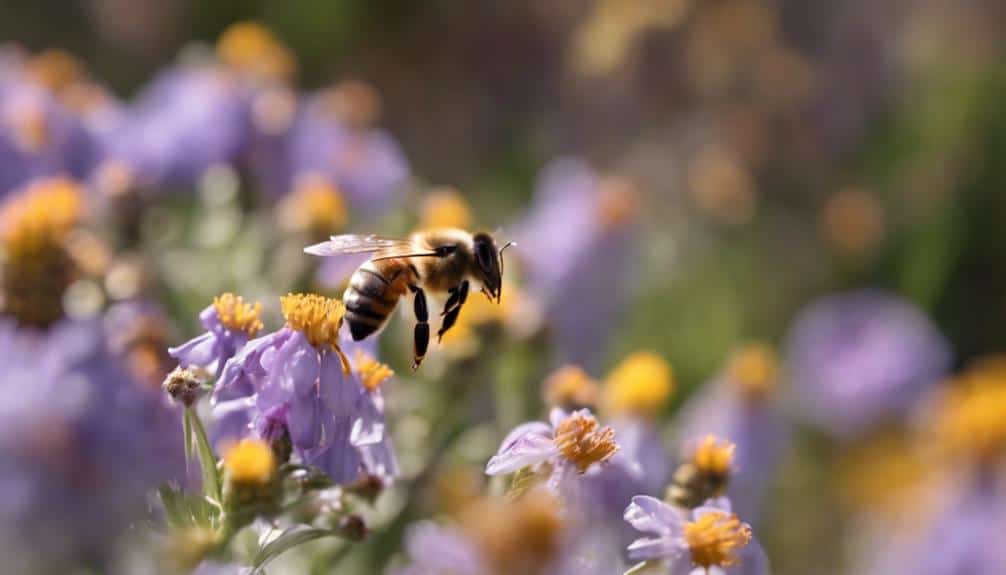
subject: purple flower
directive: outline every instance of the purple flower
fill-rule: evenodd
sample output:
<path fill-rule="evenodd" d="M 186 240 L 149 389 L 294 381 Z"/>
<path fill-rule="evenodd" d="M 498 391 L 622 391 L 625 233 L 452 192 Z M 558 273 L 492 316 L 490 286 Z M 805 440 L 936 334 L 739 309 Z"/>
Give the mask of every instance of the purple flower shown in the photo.
<path fill-rule="evenodd" d="M 48 176 L 67 175 L 77 178 L 85 178 L 100 159 L 100 148 L 79 119 L 64 109 L 52 94 L 24 77 L 0 84 L 0 193 L 5 193 L 30 180 Z"/>
<path fill-rule="evenodd" d="M 585 474 L 593 465 L 606 463 L 618 450 L 612 428 L 600 426 L 589 410 L 583 409 L 569 413 L 555 407 L 550 414 L 550 424 L 539 422 L 524 423 L 513 429 L 503 441 L 497 453 L 487 462 L 486 473 L 490 475 L 509 474 L 527 467 L 537 469 L 545 463 L 550 467 L 550 474 L 547 484 L 549 488 L 568 497 L 577 497 L 579 489 L 574 482 L 574 476 Z"/>
<path fill-rule="evenodd" d="M 635 244 L 631 223 L 636 207 L 636 192 L 629 182 L 615 178 L 602 178 L 582 160 L 568 158 L 554 161 L 543 172 L 538 183 L 535 205 L 516 231 L 517 251 L 533 293 L 545 303 L 547 320 L 554 329 L 553 343 L 556 349 L 556 362 L 581 365 L 591 373 L 599 370 L 606 340 L 625 305 L 631 286 L 625 285 L 625 278 L 630 278 Z M 589 302 L 590 313 L 584 313 L 583 302 Z"/>
<path fill-rule="evenodd" d="M 397 142 L 388 134 L 371 126 L 376 111 L 371 109 L 376 105 L 367 101 L 377 99 L 373 90 L 353 81 L 321 92 L 310 97 L 294 121 L 289 138 L 289 190 L 305 176 L 326 178 L 345 194 L 351 206 L 364 212 L 379 213 L 391 206 L 400 194 L 409 176 L 409 166 Z"/>
<path fill-rule="evenodd" d="M 160 74 L 135 103 L 110 147 L 110 158 L 127 166 L 140 183 L 154 186 L 173 185 L 187 186 L 193 184 L 211 165 L 235 163 L 247 144 L 250 130 L 246 95 L 236 78 L 216 66 L 179 66 Z"/>
<path fill-rule="evenodd" d="M 861 434 L 885 418 L 902 412 L 913 404 L 930 385 L 943 375 L 950 361 L 950 352 L 947 342 L 927 318 L 908 301 L 882 291 L 866 290 L 827 297 L 813 304 L 798 317 L 787 338 L 787 360 L 798 413 L 805 420 L 838 436 L 851 437 Z"/>
<path fill-rule="evenodd" d="M 684 575 L 696 571 L 710 575 L 740 573 L 767 574 L 766 561 L 757 544 L 751 545 L 751 528 L 731 512 L 729 500 L 722 498 L 708 500 L 701 506 L 693 510 L 676 507 L 650 496 L 636 496 L 625 511 L 625 520 L 645 535 L 628 546 L 629 561 L 666 561 L 668 575 Z"/>
<path fill-rule="evenodd" d="M 163 396 L 130 377 L 127 369 L 107 350 L 99 321 L 61 321 L 47 331 L 14 328 L 12 323 L 0 319 L 0 398 L 0 459 L 0 551 L 9 562 L 4 567 L 12 572 L 57 571 L 84 562 L 103 572 L 118 553 L 119 538 L 146 513 L 146 495 L 156 484 L 184 477 L 179 417 L 163 403 Z"/>
<path fill-rule="evenodd" d="M 260 319 L 261 303 L 246 304 L 241 297 L 230 293 L 226 293 L 214 298 L 214 302 L 200 313 L 200 321 L 207 332 L 179 346 L 168 349 L 171 356 L 177 359 L 182 367 L 196 366 L 214 373 L 218 379 L 226 362 L 264 327 Z"/>
<path fill-rule="evenodd" d="M 773 399 L 776 382 L 776 360 L 771 351 L 761 346 L 753 345 L 741 349 L 732 356 L 727 368 L 682 407 L 677 434 L 680 439 L 689 440 L 712 435 L 726 440 L 735 445 L 734 462 L 727 493 L 735 509 L 751 523 L 756 524 L 764 494 L 780 464 L 789 444 L 789 428 Z"/>
<path fill-rule="evenodd" d="M 290 295 L 282 298 L 286 327 L 249 342 L 225 364 L 214 392 L 215 438 L 236 439 L 254 434 L 271 440 L 288 433 L 295 450 L 304 463 L 320 467 L 336 484 L 355 482 L 365 471 L 389 483 L 399 472 L 385 425 L 382 401 L 377 386 L 392 373 L 375 362 L 352 371 L 339 346 L 339 335 L 344 309 L 341 302 L 312 295 Z"/>

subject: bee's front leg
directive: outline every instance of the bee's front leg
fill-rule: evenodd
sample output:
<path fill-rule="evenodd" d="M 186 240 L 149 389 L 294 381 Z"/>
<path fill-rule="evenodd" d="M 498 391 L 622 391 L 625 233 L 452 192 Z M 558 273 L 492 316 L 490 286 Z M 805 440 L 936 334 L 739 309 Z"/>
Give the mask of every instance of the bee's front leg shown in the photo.
<path fill-rule="evenodd" d="M 466 300 L 469 288 L 469 282 L 465 279 L 458 287 L 453 289 L 444 310 L 444 318 L 441 327 L 438 331 L 438 344 L 443 336 L 456 322 L 462 307 Z"/>
<path fill-rule="evenodd" d="M 428 348 L 429 338 L 428 312 L 427 303 L 424 291 L 419 286 L 409 284 L 409 288 L 414 294 L 414 312 L 416 317 L 417 323 L 414 329 L 414 359 L 412 367 L 414 370 L 418 368 L 422 362 Z"/>

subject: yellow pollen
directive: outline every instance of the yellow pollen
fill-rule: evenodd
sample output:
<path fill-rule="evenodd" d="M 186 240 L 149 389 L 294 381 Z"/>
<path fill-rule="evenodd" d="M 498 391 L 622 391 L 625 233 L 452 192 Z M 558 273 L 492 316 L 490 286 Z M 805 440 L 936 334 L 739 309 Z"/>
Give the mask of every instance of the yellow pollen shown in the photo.
<path fill-rule="evenodd" d="M 217 53 L 220 61 L 231 68 L 270 80 L 286 80 L 291 78 L 296 70 L 296 64 L 293 56 L 287 47 L 268 29 L 256 22 L 239 22 L 231 26 L 224 31 L 217 43 Z"/>
<path fill-rule="evenodd" d="M 0 238 L 10 258 L 23 253 L 30 255 L 37 252 L 40 247 L 59 241 L 80 221 L 83 209 L 83 199 L 81 189 L 73 182 L 66 179 L 53 179 L 34 183 L 20 195 L 12 198 L 0 209 Z"/>
<path fill-rule="evenodd" d="M 729 441 L 721 440 L 714 436 L 708 435 L 699 442 L 692 455 L 692 461 L 699 472 L 705 475 L 723 476 L 729 473 L 733 462 L 736 446 Z"/>
<path fill-rule="evenodd" d="M 356 370 L 359 375 L 362 385 L 370 392 L 376 391 L 382 383 L 394 375 L 394 371 L 387 365 L 377 361 L 362 351 L 358 350 L 356 354 Z"/>
<path fill-rule="evenodd" d="M 721 511 L 711 511 L 684 525 L 684 539 L 690 550 L 691 558 L 694 565 L 708 569 L 712 567 L 726 567 L 738 563 L 737 552 L 747 545 L 752 537 L 750 527 L 740 521 L 738 516 Z"/>
<path fill-rule="evenodd" d="M 618 447 L 614 440 L 614 431 L 609 427 L 599 427 L 595 417 L 577 412 L 572 414 L 560 423 L 555 432 L 554 442 L 565 458 L 574 463 L 581 474 L 585 472 L 592 464 L 606 461 L 617 451 Z"/>
<path fill-rule="evenodd" d="M 244 439 L 226 449 L 223 457 L 224 469 L 231 480 L 240 483 L 258 484 L 263 485 L 269 483 L 276 469 L 276 461 L 272 450 L 268 444 L 261 440 Z"/>
<path fill-rule="evenodd" d="M 457 190 L 453 188 L 440 188 L 431 192 L 422 202 L 420 228 L 424 229 L 447 228 L 453 228 L 468 229 L 472 222 L 471 212 L 468 204 L 463 195 Z"/>
<path fill-rule="evenodd" d="M 326 177 L 316 174 L 310 174 L 299 179 L 293 192 L 284 198 L 279 207 L 279 216 L 281 224 L 288 229 L 327 235 L 342 228 L 347 222 L 347 209 L 342 194 Z"/>
<path fill-rule="evenodd" d="M 597 383 L 580 368 L 573 365 L 568 365 L 560 368 L 551 374 L 544 382 L 544 390 L 546 403 L 551 406 L 568 407 L 593 407 L 596 403 L 600 391 Z"/>
<path fill-rule="evenodd" d="M 244 332 L 250 337 L 254 337 L 264 326 L 260 318 L 262 306 L 258 301 L 253 304 L 245 303 L 241 296 L 237 296 L 232 293 L 225 293 L 214 298 L 213 304 L 222 325 L 230 331 Z"/>
<path fill-rule="evenodd" d="M 312 345 L 320 351 L 324 345 L 339 355 L 345 375 L 350 373 L 350 364 L 339 346 L 339 332 L 345 312 L 345 306 L 340 300 L 329 298 L 314 294 L 289 294 L 280 298 L 282 313 L 289 327 L 302 333 Z"/>
<path fill-rule="evenodd" d="M 603 405 L 610 414 L 628 414 L 649 417 L 653 417 L 662 411 L 672 394 L 674 387 L 673 375 L 670 365 L 660 356 L 651 352 L 636 352 L 627 357 L 615 367 L 605 380 Z"/>
<path fill-rule="evenodd" d="M 760 398 L 770 395 L 776 386 L 778 374 L 778 359 L 772 349 L 765 345 L 756 343 L 743 346 L 732 354 L 728 362 L 727 373 L 730 381 L 739 387 L 740 391 L 748 398 Z"/>
<path fill-rule="evenodd" d="M 997 356 L 982 361 L 969 369 L 951 384 L 940 407 L 937 419 L 937 432 L 942 444 L 950 453 L 967 455 L 979 462 L 993 462 L 1006 451 L 1006 356 Z"/>
<path fill-rule="evenodd" d="M 54 49 L 45 51 L 32 58 L 28 64 L 28 72 L 38 83 L 54 93 L 69 87 L 79 81 L 83 75 L 81 67 L 76 58 L 66 52 Z"/>

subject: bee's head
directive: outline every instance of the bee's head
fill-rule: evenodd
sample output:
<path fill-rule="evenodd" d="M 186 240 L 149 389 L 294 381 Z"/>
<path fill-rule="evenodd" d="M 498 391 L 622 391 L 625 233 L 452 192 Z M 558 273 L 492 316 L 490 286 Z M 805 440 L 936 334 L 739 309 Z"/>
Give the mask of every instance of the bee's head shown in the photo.
<path fill-rule="evenodd" d="M 502 248 L 498 249 L 495 241 L 489 233 L 479 232 L 473 235 L 473 245 L 476 276 L 483 286 L 483 291 L 490 300 L 500 301 L 501 295 L 503 267 L 502 262 L 502 251 L 512 244 L 508 243 Z"/>

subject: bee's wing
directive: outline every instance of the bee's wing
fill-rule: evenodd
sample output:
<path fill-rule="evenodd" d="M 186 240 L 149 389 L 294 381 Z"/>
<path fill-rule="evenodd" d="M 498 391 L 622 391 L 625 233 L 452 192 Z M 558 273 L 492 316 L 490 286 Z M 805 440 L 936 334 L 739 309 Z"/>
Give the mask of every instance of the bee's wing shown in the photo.
<path fill-rule="evenodd" d="M 437 255 L 433 252 L 416 252 L 412 243 L 409 239 L 396 238 L 374 235 L 368 235 L 346 234 L 333 236 L 327 241 L 312 245 L 304 248 L 305 253 L 320 256 L 328 256 L 370 253 L 374 254 L 373 259 L 384 259 L 396 257 L 421 257 Z"/>

